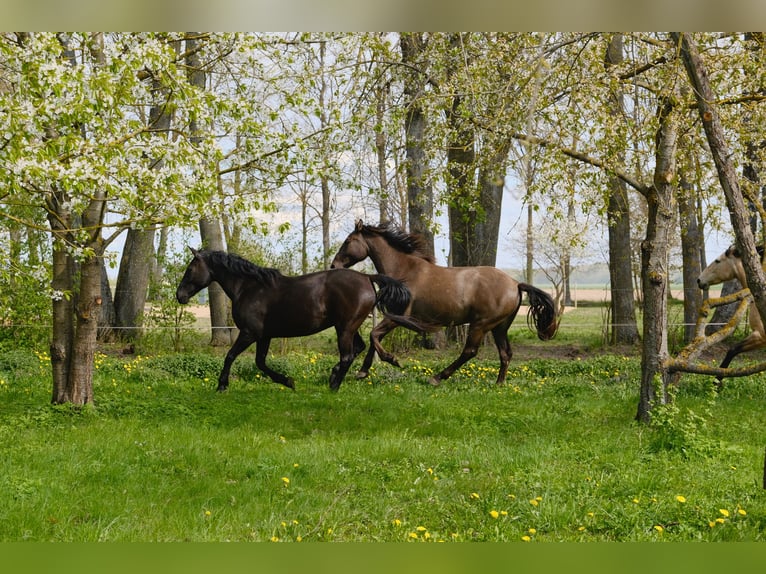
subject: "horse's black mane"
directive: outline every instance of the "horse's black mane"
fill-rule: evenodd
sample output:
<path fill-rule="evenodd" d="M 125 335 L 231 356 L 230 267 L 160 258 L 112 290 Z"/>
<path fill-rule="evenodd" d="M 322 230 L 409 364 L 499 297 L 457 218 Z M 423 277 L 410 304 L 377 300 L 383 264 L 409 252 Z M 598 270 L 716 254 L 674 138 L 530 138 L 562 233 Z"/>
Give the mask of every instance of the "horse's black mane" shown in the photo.
<path fill-rule="evenodd" d="M 727 249 L 725 253 L 726 256 L 733 256 L 737 258 L 741 259 L 741 254 L 738 248 L 734 244 Z M 757 245 L 756 248 L 757 252 L 759 255 L 762 261 L 764 257 L 765 250 L 763 245 Z"/>
<path fill-rule="evenodd" d="M 381 236 L 394 248 L 399 251 L 419 257 L 434 264 L 435 259 L 428 251 L 426 242 L 422 235 L 414 233 L 408 233 L 388 221 L 377 226 L 369 225 L 360 226 L 362 233 L 376 234 Z"/>
<path fill-rule="evenodd" d="M 234 274 L 249 278 L 266 285 L 274 285 L 278 279 L 284 275 L 277 269 L 261 267 L 236 254 L 232 254 L 221 251 L 204 251 L 200 252 L 208 263 L 212 266 L 220 266 Z"/>

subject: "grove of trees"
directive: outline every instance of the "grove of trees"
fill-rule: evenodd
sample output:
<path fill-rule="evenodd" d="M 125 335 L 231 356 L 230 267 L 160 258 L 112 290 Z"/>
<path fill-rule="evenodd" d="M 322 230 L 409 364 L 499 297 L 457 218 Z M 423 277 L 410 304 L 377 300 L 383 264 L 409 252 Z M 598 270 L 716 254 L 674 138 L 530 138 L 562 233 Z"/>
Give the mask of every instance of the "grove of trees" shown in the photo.
<path fill-rule="evenodd" d="M 760 33 L 228 33 L 185 32 L 179 33 L 4 33 L 0 35 L 0 221 L 2 339 L 18 341 L 23 326 L 37 325 L 40 338 L 50 343 L 54 403 L 93 403 L 93 363 L 99 337 L 130 341 L 140 333 L 145 304 L 182 247 L 176 238 L 195 235 L 205 247 L 234 251 L 287 272 L 303 273 L 328 266 L 337 244 L 358 217 L 393 222 L 426 236 L 433 251 L 435 236 L 448 236 L 450 265 L 495 265 L 503 237 L 500 216 L 504 194 L 512 187 L 523 197 L 527 220 L 522 241 L 528 282 L 536 266 L 545 266 L 565 287 L 575 259 L 598 230 L 608 238 L 602 257 L 610 264 L 611 344 L 641 344 L 642 368 L 637 419 L 648 421 L 653 406 L 667 402 L 668 300 L 674 260 L 682 263 L 686 322 L 693 320 L 701 299 L 694 280 L 705 265 L 705 233 L 727 228 L 743 254 L 748 283 L 761 316 L 766 317 L 766 282 L 754 246 L 762 241 L 764 134 L 764 36 Z M 211 344 L 227 345 L 231 337 L 225 295 L 210 290 Z"/>

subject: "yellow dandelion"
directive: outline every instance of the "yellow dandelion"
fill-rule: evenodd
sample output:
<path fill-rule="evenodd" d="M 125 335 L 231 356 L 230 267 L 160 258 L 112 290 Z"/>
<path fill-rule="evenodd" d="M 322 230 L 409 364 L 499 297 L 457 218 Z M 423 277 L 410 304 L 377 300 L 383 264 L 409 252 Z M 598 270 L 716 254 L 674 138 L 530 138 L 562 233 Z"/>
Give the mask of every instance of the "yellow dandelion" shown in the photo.
<path fill-rule="evenodd" d="M 709 527 L 711 528 L 715 527 L 716 523 L 716 521 L 710 521 L 709 523 Z"/>
<path fill-rule="evenodd" d="M 664 530 L 663 526 L 659 525 L 655 525 L 654 528 L 658 533 L 662 533 Z"/>
<path fill-rule="evenodd" d="M 536 507 L 539 505 L 539 501 L 536 499 L 530 499 L 529 502 L 531 505 Z"/>
<path fill-rule="evenodd" d="M 418 538 L 418 534 L 415 532 L 410 532 L 408 536 L 411 539 L 416 539 Z"/>
<path fill-rule="evenodd" d="M 289 486 L 290 482 L 290 479 L 287 477 L 282 477 L 281 480 L 283 484 L 285 487 Z"/>
<path fill-rule="evenodd" d="M 490 516 L 494 519 L 497 519 L 499 516 L 499 512 L 496 510 L 492 510 L 489 512 Z"/>
<path fill-rule="evenodd" d="M 729 517 L 730 516 L 730 512 L 726 509 L 719 509 L 719 513 L 723 516 L 725 517 Z"/>
<path fill-rule="evenodd" d="M 715 522 L 718 524 L 724 524 L 726 519 L 718 517 L 720 518 L 716 518 Z"/>
<path fill-rule="evenodd" d="M 474 492 L 473 491 L 470 495 L 470 498 L 474 500 L 478 500 L 480 497 L 478 493 Z"/>
<path fill-rule="evenodd" d="M 633 498 L 632 501 L 634 504 L 639 504 L 639 502 L 640 502 L 638 498 Z"/>
<path fill-rule="evenodd" d="M 425 532 L 428 530 L 423 526 L 418 526 L 417 528 L 416 526 L 416 531 L 421 532 Z"/>
<path fill-rule="evenodd" d="M 687 501 L 685 497 L 681 495 L 677 495 L 679 496 L 676 496 L 676 500 L 680 503 L 684 503 Z"/>
<path fill-rule="evenodd" d="M 747 514 L 747 513 L 744 509 L 740 508 L 737 511 L 737 513 L 741 516 L 746 516 Z"/>
<path fill-rule="evenodd" d="M 302 537 L 301 536 L 297 536 L 296 538 L 296 542 L 300 542 L 302 541 Z"/>
<path fill-rule="evenodd" d="M 204 515 L 207 517 L 211 516 L 211 514 L 212 514 L 210 510 L 205 510 Z"/>
<path fill-rule="evenodd" d="M 279 541 L 279 537 L 275 536 L 272 536 L 270 539 L 271 542 L 277 542 Z"/>
<path fill-rule="evenodd" d="M 525 535 L 521 537 L 521 540 L 525 542 L 529 542 L 531 541 L 531 537 L 527 535 Z"/>
<path fill-rule="evenodd" d="M 400 519 L 394 519 L 392 522 L 393 525 L 397 527 L 399 527 L 403 524 L 402 523 Z"/>
<path fill-rule="evenodd" d="M 535 528 L 530 528 L 529 527 L 528 532 L 530 535 L 535 535 L 537 532 Z"/>

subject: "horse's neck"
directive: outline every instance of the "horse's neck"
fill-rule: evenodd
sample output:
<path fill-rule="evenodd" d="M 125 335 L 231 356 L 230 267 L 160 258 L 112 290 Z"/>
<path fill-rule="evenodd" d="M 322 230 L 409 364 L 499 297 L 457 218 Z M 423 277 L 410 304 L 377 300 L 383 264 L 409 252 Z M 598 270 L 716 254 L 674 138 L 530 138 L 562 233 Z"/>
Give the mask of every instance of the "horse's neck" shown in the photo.
<path fill-rule="evenodd" d="M 420 259 L 419 257 L 399 251 L 387 243 L 386 240 L 380 237 L 376 237 L 369 241 L 369 256 L 378 273 L 395 277 L 406 275 L 408 270 L 415 264 L 414 260 Z"/>
<path fill-rule="evenodd" d="M 229 270 L 222 266 L 211 266 L 213 280 L 218 283 L 230 299 L 235 300 L 239 295 L 243 281 L 243 278 L 233 273 Z"/>

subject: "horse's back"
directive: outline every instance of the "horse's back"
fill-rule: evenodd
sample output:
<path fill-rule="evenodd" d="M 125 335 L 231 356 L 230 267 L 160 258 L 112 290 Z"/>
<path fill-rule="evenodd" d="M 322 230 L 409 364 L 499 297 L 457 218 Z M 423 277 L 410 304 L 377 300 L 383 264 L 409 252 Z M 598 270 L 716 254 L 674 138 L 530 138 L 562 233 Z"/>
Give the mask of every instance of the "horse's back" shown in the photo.
<path fill-rule="evenodd" d="M 271 337 L 289 337 L 309 335 L 348 321 L 350 316 L 355 316 L 361 313 L 367 314 L 375 304 L 375 291 L 366 275 L 348 269 L 328 270 L 297 276 L 283 276 L 277 285 L 267 291 L 251 291 L 241 300 L 239 320 L 248 323 L 253 329 Z"/>
<path fill-rule="evenodd" d="M 422 273 L 416 277 L 404 279 L 413 296 L 412 314 L 420 318 L 433 320 L 446 324 L 470 323 L 478 318 L 506 316 L 516 312 L 520 304 L 518 283 L 506 273 L 494 267 L 488 266 L 460 267 L 447 267 L 430 265 L 427 273 Z"/>

